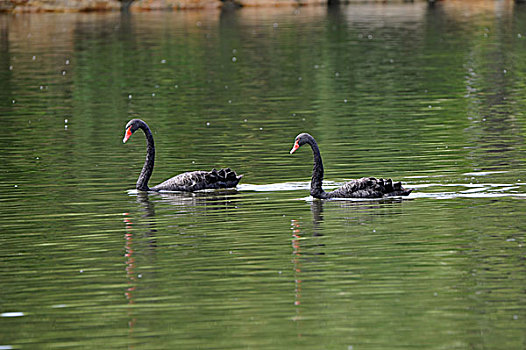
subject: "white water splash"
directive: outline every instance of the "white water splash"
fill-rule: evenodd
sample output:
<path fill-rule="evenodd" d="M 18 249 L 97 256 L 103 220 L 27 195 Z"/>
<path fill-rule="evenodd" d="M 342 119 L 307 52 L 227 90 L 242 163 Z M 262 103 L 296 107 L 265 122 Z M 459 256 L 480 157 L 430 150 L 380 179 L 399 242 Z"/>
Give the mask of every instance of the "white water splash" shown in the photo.
<path fill-rule="evenodd" d="M 0 317 L 21 317 L 26 315 L 22 312 L 5 312 L 0 314 Z"/>

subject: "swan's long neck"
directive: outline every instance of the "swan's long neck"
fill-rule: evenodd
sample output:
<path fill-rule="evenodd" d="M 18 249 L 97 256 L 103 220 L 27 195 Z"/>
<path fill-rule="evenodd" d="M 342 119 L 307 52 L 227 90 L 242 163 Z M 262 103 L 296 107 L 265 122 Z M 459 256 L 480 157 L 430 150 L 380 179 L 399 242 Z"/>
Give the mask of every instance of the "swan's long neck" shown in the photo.
<path fill-rule="evenodd" d="M 141 124 L 140 127 L 143 131 L 146 137 L 147 145 L 147 150 L 145 162 L 136 184 L 136 188 L 139 190 L 147 191 L 149 190 L 148 183 L 154 168 L 155 149 L 153 136 L 149 128 L 146 124 Z"/>
<path fill-rule="evenodd" d="M 310 190 L 311 196 L 318 198 L 326 198 L 326 192 L 322 188 L 322 184 L 324 173 L 323 163 L 319 149 L 317 144 L 313 137 L 308 140 L 308 142 L 312 149 L 314 158 L 314 162 L 311 183 L 311 188 Z"/>

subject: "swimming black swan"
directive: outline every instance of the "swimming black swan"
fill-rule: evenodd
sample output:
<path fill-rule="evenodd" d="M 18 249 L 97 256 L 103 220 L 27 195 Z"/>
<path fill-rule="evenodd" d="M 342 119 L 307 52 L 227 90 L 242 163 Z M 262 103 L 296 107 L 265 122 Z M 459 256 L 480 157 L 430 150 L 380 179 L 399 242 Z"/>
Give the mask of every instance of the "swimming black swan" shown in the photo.
<path fill-rule="evenodd" d="M 147 186 L 154 167 L 155 150 L 153 136 L 147 124 L 143 121 L 139 119 L 133 119 L 128 122 L 125 128 L 125 135 L 123 139 L 124 144 L 136 130 L 142 129 L 146 137 L 147 143 L 147 150 L 146 159 L 136 184 L 136 189 L 144 191 L 195 191 L 205 189 L 229 188 L 234 187 L 238 184 L 243 175 L 238 175 L 233 171 L 228 168 L 219 170 L 214 169 L 211 171 L 196 171 L 183 173 L 173 177 L 151 188 Z"/>
<path fill-rule="evenodd" d="M 392 179 L 377 179 L 372 177 L 368 178 L 362 178 L 345 183 L 342 187 L 330 192 L 325 192 L 322 188 L 322 183 L 324 172 L 321 156 L 318 146 L 314 138 L 309 133 L 301 133 L 296 137 L 294 145 L 289 154 L 294 153 L 299 147 L 307 143 L 311 146 L 314 157 L 314 164 L 312 176 L 310 193 L 313 197 L 322 199 L 333 198 L 379 198 L 393 196 L 406 196 L 410 194 L 412 190 L 403 188 L 400 182 L 393 183 Z"/>

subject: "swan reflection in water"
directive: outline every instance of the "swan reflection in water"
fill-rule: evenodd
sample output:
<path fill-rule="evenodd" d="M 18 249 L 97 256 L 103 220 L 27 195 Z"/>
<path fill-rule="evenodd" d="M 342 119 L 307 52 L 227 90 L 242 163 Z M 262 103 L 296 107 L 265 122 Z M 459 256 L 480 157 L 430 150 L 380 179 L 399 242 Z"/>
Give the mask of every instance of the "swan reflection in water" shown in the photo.
<path fill-rule="evenodd" d="M 135 303 L 134 298 L 134 294 L 138 280 L 143 276 L 136 273 L 136 264 L 134 244 L 134 222 L 129 213 L 124 213 L 125 233 L 125 264 L 126 276 L 128 283 L 125 293 L 129 305 L 131 306 Z M 146 220 L 147 229 L 145 231 L 145 237 L 148 237 L 148 245 L 151 251 L 155 250 L 157 244 L 155 236 L 156 230 L 153 221 L 148 219 L 155 216 L 155 211 L 153 203 L 149 199 L 147 193 L 141 192 L 137 194 L 136 199 L 140 206 L 140 210 L 144 213 L 140 217 Z M 128 310 L 128 316 L 129 318 L 128 325 L 130 336 L 133 332 L 135 323 L 136 323 L 136 319 L 133 315 L 133 307 Z"/>
<path fill-rule="evenodd" d="M 304 247 L 309 250 L 303 251 L 302 244 L 305 240 L 307 236 L 318 237 L 324 236 L 320 232 L 319 228 L 323 221 L 323 201 L 319 200 L 315 200 L 311 202 L 311 210 L 313 218 L 312 232 L 308 233 L 308 229 L 304 228 L 299 220 L 291 219 L 292 241 L 292 255 L 293 271 L 295 288 L 294 293 L 294 305 L 297 306 L 296 311 L 296 315 L 292 318 L 294 322 L 299 322 L 302 318 L 300 304 L 301 306 L 302 290 L 302 262 L 310 258 L 308 256 L 318 256 L 326 254 L 319 249 L 326 247 L 324 243 L 317 243 L 309 247 Z M 315 248 L 314 252 L 311 252 L 311 247 Z M 301 338 L 301 333 L 297 335 Z M 316 260 L 312 262 L 316 264 Z"/>
<path fill-rule="evenodd" d="M 134 303 L 134 294 L 140 279 L 144 277 L 136 270 L 140 270 L 136 256 L 142 257 L 147 256 L 151 260 L 155 259 L 157 244 L 157 234 L 156 205 L 167 207 L 170 209 L 175 208 L 177 216 L 186 216 L 205 213 L 208 211 L 212 211 L 236 208 L 232 196 L 238 192 L 234 190 L 223 190 L 211 192 L 161 192 L 151 193 L 140 191 L 135 194 L 135 199 L 138 204 L 137 216 L 124 213 L 125 233 L 125 270 L 128 283 L 126 287 L 125 295 L 131 307 Z M 134 309 L 130 307 L 128 314 L 129 333 L 132 334 L 137 319 L 133 314 Z M 170 228 L 177 227 L 171 224 Z"/>
<path fill-rule="evenodd" d="M 327 238 L 324 238 L 324 226 L 328 223 L 324 214 L 324 209 L 337 213 L 337 217 L 344 220 L 351 226 L 357 226 L 364 222 L 371 221 L 372 218 L 381 215 L 385 215 L 387 209 L 390 215 L 399 215 L 403 214 L 402 205 L 405 202 L 400 198 L 389 197 L 391 198 L 362 201 L 332 200 L 329 201 L 316 199 L 310 201 L 310 209 L 312 216 L 312 226 L 305 222 L 294 219 L 291 220 L 292 239 L 292 261 L 294 281 L 294 302 L 296 314 L 291 318 L 298 323 L 303 319 L 301 313 L 303 276 L 308 276 L 310 279 L 315 278 L 318 282 L 323 280 L 323 271 L 319 270 L 319 266 L 325 265 L 320 260 L 325 254 Z M 297 335 L 301 338 L 301 333 Z M 311 275 L 314 272 L 316 276 Z"/>
<path fill-rule="evenodd" d="M 146 238 L 147 245 L 150 249 L 147 250 L 153 254 L 157 245 L 155 211 L 155 204 L 163 205 L 169 204 L 162 209 L 170 209 L 169 215 L 173 215 L 172 208 L 176 209 L 175 216 L 186 216 L 196 214 L 202 215 L 208 211 L 219 211 L 227 209 L 229 210 L 237 208 L 236 204 L 233 197 L 238 191 L 232 190 L 221 190 L 223 191 L 205 192 L 169 192 L 151 193 L 139 191 L 136 195 L 136 201 L 139 205 L 140 219 L 134 222 L 129 213 L 124 213 L 124 221 L 126 225 L 125 237 L 126 241 L 125 247 L 127 260 L 127 271 L 131 281 L 135 281 L 136 277 L 132 273 L 135 267 L 133 240 L 139 228 L 143 233 L 142 238 Z M 178 227 L 172 222 L 171 228 Z"/>
<path fill-rule="evenodd" d="M 125 251 L 124 255 L 126 259 L 126 277 L 128 281 L 128 286 L 124 294 L 130 305 L 134 304 L 133 292 L 135 292 L 137 280 L 143 276 L 135 272 L 136 266 L 134 243 L 134 220 L 130 218 L 130 213 L 124 213 L 124 222 L 126 226 L 124 236 L 125 242 L 124 247 Z M 148 238 L 149 251 L 153 252 L 157 246 L 155 234 L 157 232 L 154 222 L 148 219 L 155 217 L 155 209 L 154 204 L 148 199 L 148 193 L 141 192 L 137 194 L 136 199 L 140 206 L 140 211 L 142 211 L 141 220 L 145 219 L 146 224 L 146 228 L 144 237 Z M 130 331 L 132 330 L 135 323 L 135 318 L 133 318 L 129 321 Z M 129 314 L 131 317 L 131 308 Z"/>

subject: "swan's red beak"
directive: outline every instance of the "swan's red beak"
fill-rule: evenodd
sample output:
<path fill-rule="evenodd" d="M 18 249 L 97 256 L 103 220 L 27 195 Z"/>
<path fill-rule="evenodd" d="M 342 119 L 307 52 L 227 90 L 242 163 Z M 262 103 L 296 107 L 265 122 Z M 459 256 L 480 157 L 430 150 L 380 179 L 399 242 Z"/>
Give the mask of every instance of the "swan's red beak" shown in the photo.
<path fill-rule="evenodd" d="M 299 147 L 299 142 L 300 141 L 296 140 L 294 145 L 292 149 L 290 150 L 290 154 L 293 154 L 300 146 Z"/>
<path fill-rule="evenodd" d="M 126 143 L 129 138 L 130 138 L 132 134 L 131 130 L 131 126 L 126 130 L 125 135 L 123 139 L 123 143 Z"/>

